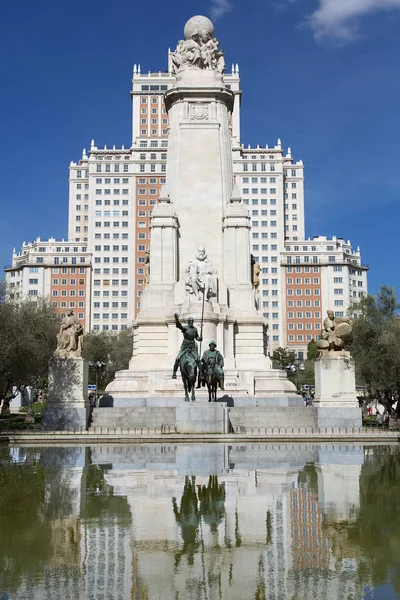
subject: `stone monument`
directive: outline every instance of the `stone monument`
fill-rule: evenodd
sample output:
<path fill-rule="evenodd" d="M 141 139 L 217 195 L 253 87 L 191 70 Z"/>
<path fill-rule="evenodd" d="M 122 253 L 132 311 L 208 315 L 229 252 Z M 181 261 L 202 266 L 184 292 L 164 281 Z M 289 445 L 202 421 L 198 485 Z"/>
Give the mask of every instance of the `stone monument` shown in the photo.
<path fill-rule="evenodd" d="M 42 429 L 51 429 L 62 430 L 87 427 L 90 410 L 88 399 L 88 361 L 82 358 L 83 326 L 75 316 L 72 310 L 68 310 L 61 323 L 59 332 L 57 336 L 57 346 L 53 356 L 49 363 L 49 374 L 48 399 L 42 417 Z"/>
<path fill-rule="evenodd" d="M 346 347 L 346 343 L 352 331 L 352 320 L 345 318 L 335 318 L 333 310 L 327 310 L 327 316 L 323 323 L 323 328 L 320 339 L 317 343 L 319 351 L 319 356 L 315 363 L 315 393 L 314 406 L 318 409 L 317 414 L 319 426 L 361 427 L 361 410 L 356 396 L 355 367 L 354 361 Z"/>
<path fill-rule="evenodd" d="M 165 185 L 152 212 L 149 275 L 149 281 L 142 293 L 140 312 L 134 324 L 133 353 L 128 370 L 117 372 L 116 378 L 107 388 L 115 406 L 129 406 L 136 399 L 138 403 L 167 399 L 169 404 L 183 400 L 182 383 L 173 379 L 170 374 L 181 342 L 175 323 L 175 312 L 183 322 L 191 316 L 203 336 L 205 347 L 214 339 L 225 360 L 225 390 L 239 401 L 250 402 L 257 398 L 259 402 L 297 404 L 301 399 L 297 397 L 294 386 L 282 371 L 272 370 L 271 362 L 265 351 L 266 324 L 260 310 L 250 251 L 250 214 L 234 184 L 231 137 L 229 123 L 235 97 L 223 81 L 224 55 L 214 34 L 214 26 L 208 18 L 196 15 L 187 22 L 184 29 L 185 38 L 170 55 L 175 83 L 164 95 L 170 127 Z"/>

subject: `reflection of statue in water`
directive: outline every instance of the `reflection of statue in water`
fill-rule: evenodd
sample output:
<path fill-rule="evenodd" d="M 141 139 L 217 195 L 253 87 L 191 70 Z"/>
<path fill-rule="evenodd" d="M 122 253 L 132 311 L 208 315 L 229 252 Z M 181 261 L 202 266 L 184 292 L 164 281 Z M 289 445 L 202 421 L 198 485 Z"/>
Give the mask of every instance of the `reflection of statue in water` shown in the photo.
<path fill-rule="evenodd" d="M 183 549 L 175 555 L 175 565 L 178 566 L 182 556 L 187 553 L 189 566 L 194 564 L 194 555 L 199 547 L 199 527 L 201 523 L 201 519 L 210 526 L 211 532 L 216 532 L 224 517 L 225 488 L 224 484 L 219 485 L 217 476 L 210 476 L 208 482 L 208 486 L 197 486 L 197 494 L 196 491 L 196 478 L 186 476 L 185 479 L 184 489 L 179 510 L 177 504 L 176 497 L 172 499 L 174 515 L 177 523 L 180 525 L 183 542 Z"/>
<path fill-rule="evenodd" d="M 317 345 L 321 355 L 325 354 L 329 351 L 343 351 L 346 342 L 352 331 L 352 321 L 347 318 L 341 318 L 335 317 L 333 310 L 327 310 L 327 316 L 323 323 L 323 330 L 321 334 L 320 340 L 317 341 Z"/>
<path fill-rule="evenodd" d="M 195 296 L 197 300 L 202 300 L 201 293 L 205 294 L 205 300 L 208 300 L 212 297 L 217 296 L 217 282 L 216 271 L 207 255 L 206 251 L 204 247 L 199 247 L 195 258 L 190 261 L 187 270 L 186 289 L 190 294 Z"/>
<path fill-rule="evenodd" d="M 206 523 L 210 526 L 211 532 L 216 532 L 224 517 L 225 509 L 224 505 L 225 499 L 225 484 L 219 484 L 217 476 L 213 475 L 209 477 L 208 486 L 198 486 L 198 495 L 200 502 L 200 514 L 204 521 Z"/>
<path fill-rule="evenodd" d="M 67 358 L 80 357 L 82 352 L 83 328 L 79 320 L 75 317 L 72 309 L 69 309 L 62 321 L 59 332 L 57 336 L 57 347 L 54 356 L 62 358 Z"/>
<path fill-rule="evenodd" d="M 196 492 L 195 477 L 191 477 L 185 476 L 185 482 L 184 489 L 180 504 L 180 509 L 178 509 L 176 498 L 172 498 L 173 508 L 174 514 L 176 521 L 180 526 L 183 543 L 183 547 L 181 551 L 176 554 L 175 561 L 177 567 L 183 554 L 187 554 L 188 558 L 188 564 L 193 566 L 194 560 L 194 555 L 197 550 L 199 544 L 198 535 L 198 529 L 200 521 L 200 516 L 198 508 L 198 500 Z"/>

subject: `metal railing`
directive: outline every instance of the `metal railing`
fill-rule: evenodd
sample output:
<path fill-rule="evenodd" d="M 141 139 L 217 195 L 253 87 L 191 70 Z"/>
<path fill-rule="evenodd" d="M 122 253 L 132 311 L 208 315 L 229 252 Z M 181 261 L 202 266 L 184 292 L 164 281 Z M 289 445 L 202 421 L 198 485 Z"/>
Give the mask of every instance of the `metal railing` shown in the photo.
<path fill-rule="evenodd" d="M 157 426 L 147 425 L 128 426 L 96 425 L 88 428 L 84 427 L 73 427 L 65 429 L 42 429 L 40 424 L 23 423 L 20 427 L 13 429 L 5 429 L 0 431 L 0 437 L 10 435 L 28 434 L 58 435 L 56 434 L 79 435 L 163 435 L 179 433 L 175 424 L 162 424 Z"/>
<path fill-rule="evenodd" d="M 49 435 L 84 435 L 93 436 L 101 435 L 138 436 L 150 436 L 176 434 L 183 434 L 179 432 L 176 424 L 146 425 L 127 426 L 97 425 L 88 428 L 82 427 L 74 427 L 66 429 L 42 429 L 39 423 L 34 424 L 24 423 L 20 428 L 0 430 L 0 438 L 6 436 L 41 434 L 45 437 Z M 230 434 L 272 437 L 294 435 L 292 436 L 335 435 L 362 435 L 373 436 L 400 433 L 400 426 L 391 427 L 339 426 L 328 426 L 324 427 L 312 426 L 256 426 L 232 425 Z"/>
<path fill-rule="evenodd" d="M 236 425 L 232 427 L 235 434 L 256 435 L 319 435 L 317 434 L 330 435 L 367 434 L 371 435 L 391 433 L 399 433 L 399 427 L 387 427 L 343 426 L 328 426 L 324 427 L 312 426 L 281 426 L 253 427 L 240 425 Z"/>

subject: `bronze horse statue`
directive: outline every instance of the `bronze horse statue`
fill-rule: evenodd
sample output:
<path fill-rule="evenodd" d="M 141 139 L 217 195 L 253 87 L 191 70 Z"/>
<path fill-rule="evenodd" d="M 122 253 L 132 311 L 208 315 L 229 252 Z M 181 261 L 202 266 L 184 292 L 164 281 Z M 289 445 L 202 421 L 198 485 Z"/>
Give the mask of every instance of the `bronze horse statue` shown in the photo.
<path fill-rule="evenodd" d="M 215 360 L 209 360 L 206 369 L 204 376 L 205 381 L 207 385 L 209 397 L 209 402 L 216 401 L 217 397 L 218 377 L 215 371 Z"/>
<path fill-rule="evenodd" d="M 180 370 L 184 387 L 185 393 L 185 401 L 190 402 L 189 395 L 191 392 L 191 400 L 192 402 L 196 401 L 195 394 L 195 386 L 197 378 L 197 363 L 193 359 L 189 353 L 184 353 L 180 360 Z"/>

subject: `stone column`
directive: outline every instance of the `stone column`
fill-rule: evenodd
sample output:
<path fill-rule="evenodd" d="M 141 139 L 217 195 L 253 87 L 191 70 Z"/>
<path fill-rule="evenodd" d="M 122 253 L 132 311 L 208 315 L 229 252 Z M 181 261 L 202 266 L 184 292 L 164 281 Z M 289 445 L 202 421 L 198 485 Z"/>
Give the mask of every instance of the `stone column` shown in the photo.
<path fill-rule="evenodd" d="M 361 410 L 356 395 L 355 372 L 355 363 L 349 353 L 344 351 L 329 351 L 315 361 L 315 393 L 314 406 L 317 410 L 317 418 L 319 427 L 362 427 Z"/>
<path fill-rule="evenodd" d="M 68 430 L 76 428 L 86 429 L 88 422 L 90 412 L 90 408 L 88 400 L 88 361 L 82 358 L 57 358 L 53 357 L 49 363 L 49 375 L 48 398 L 42 417 L 42 428 L 48 430 Z"/>

